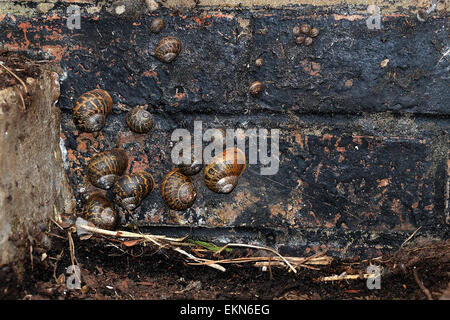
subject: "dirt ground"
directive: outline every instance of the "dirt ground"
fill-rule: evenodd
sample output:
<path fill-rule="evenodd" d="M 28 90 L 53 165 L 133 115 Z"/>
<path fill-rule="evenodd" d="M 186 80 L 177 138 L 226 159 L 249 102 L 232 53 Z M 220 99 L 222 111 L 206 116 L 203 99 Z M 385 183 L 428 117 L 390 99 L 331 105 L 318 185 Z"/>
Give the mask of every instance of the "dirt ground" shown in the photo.
<path fill-rule="evenodd" d="M 367 261 L 361 261 L 357 258 L 339 261 L 334 259 L 332 263 L 314 270 L 307 268 L 300 268 L 296 274 L 283 267 L 273 267 L 265 271 L 249 263 L 243 264 L 227 264 L 225 272 L 202 266 L 187 265 L 185 258 L 174 251 L 138 244 L 131 246 L 115 239 L 95 236 L 87 240 L 80 240 L 76 234 L 72 235 L 74 251 L 73 260 L 81 267 L 81 290 L 69 290 L 66 285 L 67 277 L 66 268 L 72 264 L 67 231 L 56 228 L 45 232 L 52 241 L 51 249 L 47 250 L 35 244 L 30 249 L 30 255 L 26 263 L 26 271 L 23 284 L 19 286 L 9 266 L 0 267 L 0 297 L 7 299 L 39 300 L 46 299 L 64 300 L 68 299 L 123 300 L 153 299 L 162 300 L 182 299 L 205 300 L 237 299 L 256 300 L 313 300 L 330 299 L 335 300 L 450 299 L 450 241 L 432 241 L 419 238 L 409 242 L 396 253 Z M 365 279 L 331 281 L 322 281 L 323 277 L 338 275 L 342 276 L 364 274 L 370 262 L 374 265 L 382 267 L 380 289 L 369 290 Z M 233 249 L 233 253 L 223 252 L 222 255 L 245 256 L 253 256 L 259 253 L 252 249 Z"/>

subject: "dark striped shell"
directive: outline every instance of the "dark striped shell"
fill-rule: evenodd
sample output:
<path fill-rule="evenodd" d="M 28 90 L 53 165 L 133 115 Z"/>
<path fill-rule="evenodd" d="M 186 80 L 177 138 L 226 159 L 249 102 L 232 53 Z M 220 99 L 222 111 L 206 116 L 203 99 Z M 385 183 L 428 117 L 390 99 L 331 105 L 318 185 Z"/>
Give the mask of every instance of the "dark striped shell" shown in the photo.
<path fill-rule="evenodd" d="M 89 162 L 87 168 L 87 176 L 90 182 L 95 186 L 99 188 L 106 189 L 111 188 L 115 181 L 124 173 L 127 168 L 128 164 L 128 159 L 126 154 L 123 150 L 119 149 L 113 149 L 106 151 L 102 152 L 94 156 Z"/>
<path fill-rule="evenodd" d="M 190 177 L 182 174 L 178 168 L 176 168 L 169 172 L 164 178 L 161 184 L 161 191 L 162 197 L 167 206 L 172 209 L 180 211 L 185 210 L 193 205 L 195 201 L 197 194 L 196 190 L 194 186 Z"/>
<path fill-rule="evenodd" d="M 182 48 L 180 40 L 175 37 L 171 36 L 169 37 L 163 38 L 158 44 L 155 49 L 154 54 L 160 61 L 167 63 L 169 63 L 176 59 L 177 57 L 180 53 Z"/>
<path fill-rule="evenodd" d="M 206 166 L 204 172 L 204 179 L 205 183 L 209 189 L 217 193 L 230 193 L 236 186 L 241 175 L 244 171 L 246 166 L 246 160 L 244 152 L 235 147 L 227 149 L 221 154 L 216 156 L 212 159 L 211 163 Z"/>
<path fill-rule="evenodd" d="M 153 178 L 151 174 L 146 172 L 141 172 L 137 173 L 127 174 L 119 178 L 115 183 L 112 189 L 112 192 L 114 196 L 114 201 L 123 208 L 129 211 L 131 211 L 139 207 L 143 199 L 154 189 L 155 183 Z"/>
<path fill-rule="evenodd" d="M 150 112 L 148 112 L 144 107 L 138 106 L 131 109 L 127 114 L 126 118 L 126 122 L 128 126 L 133 132 L 140 133 L 148 133 L 153 126 L 153 118 Z"/>
<path fill-rule="evenodd" d="M 101 130 L 104 126 L 106 121 L 106 117 L 111 113 L 113 104 L 112 98 L 105 90 L 99 89 L 93 90 L 82 94 L 77 100 L 73 112 L 73 121 L 78 129 L 85 132 L 96 132 Z"/>
<path fill-rule="evenodd" d="M 99 193 L 94 193 L 88 198 L 87 203 L 85 207 L 84 214 L 85 219 L 93 223 L 96 227 L 104 229 L 112 230 L 116 227 L 118 220 L 118 216 L 111 203 L 106 197 Z"/>

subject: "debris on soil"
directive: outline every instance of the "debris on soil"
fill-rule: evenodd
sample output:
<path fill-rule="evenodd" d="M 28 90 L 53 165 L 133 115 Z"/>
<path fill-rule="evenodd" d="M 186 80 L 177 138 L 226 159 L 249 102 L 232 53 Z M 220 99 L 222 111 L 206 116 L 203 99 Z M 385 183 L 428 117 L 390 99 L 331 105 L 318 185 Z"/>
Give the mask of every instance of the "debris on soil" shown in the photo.
<path fill-rule="evenodd" d="M 33 270 L 28 263 L 22 286 L 17 285 L 17 280 L 4 270 L 8 270 L 7 265 L 0 268 L 0 298 L 33 300 L 46 299 L 111 299 L 115 300 L 154 299 L 162 300 L 171 299 L 239 299 L 298 300 L 339 299 L 368 299 L 372 300 L 391 299 L 445 299 L 449 297 L 450 279 L 450 241 L 433 241 L 420 238 L 411 241 L 398 251 L 390 255 L 368 260 L 335 260 L 318 268 L 297 267 L 298 273 L 290 272 L 285 263 L 272 264 L 228 263 L 224 272 L 202 266 L 192 266 L 186 257 L 164 246 L 158 247 L 143 241 L 117 239 L 97 233 L 88 240 L 80 240 L 71 229 L 72 247 L 66 228 L 53 228 L 46 233 L 54 240 L 51 250 L 35 248 L 33 255 Z M 227 248 L 233 251 L 222 250 L 221 255 L 229 259 L 255 257 L 260 252 L 253 248 Z M 381 288 L 370 290 L 367 285 L 367 269 L 369 265 L 381 267 Z M 68 281 L 72 274 L 66 271 L 74 262 L 80 269 L 81 280 L 78 289 L 69 290 Z M 214 254 L 206 248 L 195 246 L 197 252 L 190 251 L 197 257 Z M 415 279 L 415 272 L 431 297 L 426 295 Z M 336 281 L 323 281 L 327 277 L 334 277 Z"/>

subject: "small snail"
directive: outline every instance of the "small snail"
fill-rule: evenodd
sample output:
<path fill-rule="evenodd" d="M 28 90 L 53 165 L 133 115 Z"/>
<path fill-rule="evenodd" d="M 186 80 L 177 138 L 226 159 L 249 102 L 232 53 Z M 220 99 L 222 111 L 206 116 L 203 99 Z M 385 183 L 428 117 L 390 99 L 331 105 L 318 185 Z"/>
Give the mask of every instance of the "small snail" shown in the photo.
<path fill-rule="evenodd" d="M 150 112 L 144 109 L 146 107 L 138 106 L 131 109 L 127 114 L 126 118 L 126 122 L 128 126 L 133 132 L 140 133 L 147 133 L 153 126 L 153 118 Z"/>
<path fill-rule="evenodd" d="M 158 44 L 155 49 L 154 54 L 159 60 L 166 63 L 170 63 L 172 61 L 177 58 L 177 57 L 181 51 L 182 46 L 180 40 L 177 38 L 172 36 L 168 36 L 170 37 L 163 38 Z"/>
<path fill-rule="evenodd" d="M 319 30 L 316 28 L 311 28 L 310 33 L 309 31 L 309 36 L 313 38 L 318 36 L 319 34 Z"/>
<path fill-rule="evenodd" d="M 307 34 L 309 33 L 311 29 L 310 25 L 306 24 L 302 24 L 304 25 L 301 25 L 300 29 L 302 33 Z"/>
<path fill-rule="evenodd" d="M 255 64 L 257 67 L 261 67 L 263 65 L 264 61 L 264 60 L 263 58 L 259 58 L 255 60 Z"/>
<path fill-rule="evenodd" d="M 245 154 L 237 147 L 227 149 L 221 154 L 214 157 L 211 163 L 206 166 L 204 172 L 204 181 L 209 189 L 217 193 L 230 193 L 236 186 L 239 178 L 245 169 L 246 165 L 246 161 Z"/>
<path fill-rule="evenodd" d="M 112 192 L 114 196 L 114 201 L 118 204 L 123 208 L 131 211 L 137 208 L 141 203 L 144 198 L 154 189 L 155 183 L 152 175 L 146 172 L 141 172 L 137 173 L 127 174 L 121 177 L 115 182 L 113 187 Z"/>
<path fill-rule="evenodd" d="M 84 211 L 84 215 L 85 219 L 93 223 L 96 227 L 104 229 L 112 230 L 116 227 L 118 220 L 118 216 L 111 203 L 106 197 L 99 193 L 95 193 L 90 195 L 87 201 Z"/>
<path fill-rule="evenodd" d="M 73 112 L 73 121 L 78 129 L 85 132 L 96 132 L 101 130 L 104 126 L 106 121 L 106 117 L 111 113 L 113 104 L 111 96 L 105 90 L 99 89 L 95 89 L 81 95 L 77 100 Z"/>
<path fill-rule="evenodd" d="M 304 41 L 304 45 L 307 46 L 308 46 L 312 45 L 313 41 L 314 40 L 310 37 L 306 37 Z"/>
<path fill-rule="evenodd" d="M 261 92 L 263 88 L 263 84 L 259 81 L 254 81 L 249 87 L 248 92 L 253 95 L 257 95 Z"/>
<path fill-rule="evenodd" d="M 161 194 L 164 201 L 169 208 L 180 211 L 188 208 L 192 206 L 195 201 L 197 194 L 191 178 L 181 173 L 179 169 L 177 168 L 170 171 L 164 178 L 161 184 Z"/>
<path fill-rule="evenodd" d="M 184 175 L 190 176 L 195 175 L 200 172 L 203 167 L 203 163 L 199 162 L 201 163 L 194 161 L 193 160 L 191 164 L 179 164 L 178 167 L 179 171 Z"/>
<path fill-rule="evenodd" d="M 301 35 L 300 35 L 296 37 L 295 38 L 295 42 L 298 44 L 303 44 L 305 41 L 305 37 Z"/>
<path fill-rule="evenodd" d="M 119 149 L 114 149 L 102 152 L 94 156 L 89 162 L 87 168 L 87 176 L 90 182 L 95 186 L 99 188 L 106 189 L 111 188 L 114 183 L 125 171 L 128 165 L 128 159 L 126 154 L 123 150 Z"/>
<path fill-rule="evenodd" d="M 150 31 L 157 34 L 161 32 L 164 26 L 164 20 L 161 18 L 156 18 L 154 19 L 153 19 L 150 25 Z"/>
<path fill-rule="evenodd" d="M 301 34 L 301 30 L 300 27 L 296 26 L 292 29 L 292 32 L 294 36 L 295 37 L 299 36 Z"/>

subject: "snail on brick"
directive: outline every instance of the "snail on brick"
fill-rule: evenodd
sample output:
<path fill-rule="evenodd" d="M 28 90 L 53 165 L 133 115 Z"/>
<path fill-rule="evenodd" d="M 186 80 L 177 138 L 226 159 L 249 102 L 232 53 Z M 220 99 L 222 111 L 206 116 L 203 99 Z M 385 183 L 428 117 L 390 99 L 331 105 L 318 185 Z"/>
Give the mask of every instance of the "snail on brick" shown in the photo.
<path fill-rule="evenodd" d="M 182 174 L 178 168 L 175 168 L 168 173 L 164 178 L 161 184 L 161 194 L 164 201 L 169 208 L 180 211 L 184 210 L 192 206 L 196 199 L 197 193 L 190 177 Z"/>
<path fill-rule="evenodd" d="M 246 161 L 245 154 L 237 147 L 227 149 L 221 154 L 214 157 L 211 163 L 206 166 L 204 172 L 204 181 L 209 189 L 217 193 L 230 193 L 236 186 L 241 175 L 244 171 L 246 166 Z"/>
<path fill-rule="evenodd" d="M 88 197 L 87 203 L 84 210 L 84 215 L 85 219 L 93 223 L 96 227 L 104 229 L 112 230 L 116 227 L 118 220 L 118 216 L 111 203 L 105 196 L 99 193 L 94 193 Z"/>
<path fill-rule="evenodd" d="M 157 34 L 161 32 L 164 26 L 164 20 L 161 18 L 156 18 L 154 19 L 153 19 L 150 25 L 150 31 Z"/>
<path fill-rule="evenodd" d="M 126 122 L 128 126 L 133 132 L 140 133 L 147 133 L 153 126 L 153 118 L 150 112 L 149 112 L 144 108 L 146 107 L 138 106 L 131 109 L 127 114 L 126 118 Z"/>
<path fill-rule="evenodd" d="M 106 117 L 111 113 L 113 104 L 112 98 L 105 90 L 99 89 L 95 89 L 81 95 L 77 100 L 73 112 L 73 121 L 78 129 L 85 132 L 96 132 L 101 130 L 104 126 L 106 121 Z"/>
<path fill-rule="evenodd" d="M 137 173 L 127 174 L 121 177 L 115 182 L 113 187 L 112 192 L 114 196 L 114 201 L 123 208 L 129 211 L 136 209 L 141 203 L 144 198 L 154 189 L 155 185 L 154 179 L 150 173 L 144 172 Z"/>
<path fill-rule="evenodd" d="M 126 154 L 123 150 L 119 149 L 114 149 L 102 152 L 94 156 L 89 162 L 87 168 L 87 176 L 90 182 L 95 186 L 99 188 L 106 189 L 111 188 L 114 183 L 125 171 L 128 165 L 128 159 Z"/>
<path fill-rule="evenodd" d="M 171 36 L 164 38 L 159 42 L 154 51 L 154 56 L 155 54 L 156 58 L 163 62 L 168 63 L 169 63 L 176 59 L 179 54 L 181 51 L 182 45 L 181 47 L 181 42 L 178 38 Z"/>
<path fill-rule="evenodd" d="M 262 90 L 263 88 L 263 84 L 259 81 L 254 81 L 249 87 L 248 92 L 253 95 L 255 96 L 259 94 Z"/>

